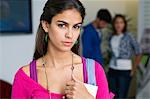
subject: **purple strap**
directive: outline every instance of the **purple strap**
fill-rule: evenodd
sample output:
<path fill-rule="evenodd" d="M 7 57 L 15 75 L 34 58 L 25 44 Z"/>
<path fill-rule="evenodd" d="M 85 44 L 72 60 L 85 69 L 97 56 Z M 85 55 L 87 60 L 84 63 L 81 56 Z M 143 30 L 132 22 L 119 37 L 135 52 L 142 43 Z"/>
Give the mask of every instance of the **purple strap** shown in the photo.
<path fill-rule="evenodd" d="M 84 79 L 84 83 L 87 83 L 88 81 L 87 73 L 86 64 L 86 60 L 83 56 L 82 59 L 83 67 L 83 71 L 84 75 L 83 73 Z"/>
<path fill-rule="evenodd" d="M 31 78 L 35 81 L 37 82 L 37 75 L 36 64 L 36 60 L 33 60 L 30 64 L 30 78 Z"/>

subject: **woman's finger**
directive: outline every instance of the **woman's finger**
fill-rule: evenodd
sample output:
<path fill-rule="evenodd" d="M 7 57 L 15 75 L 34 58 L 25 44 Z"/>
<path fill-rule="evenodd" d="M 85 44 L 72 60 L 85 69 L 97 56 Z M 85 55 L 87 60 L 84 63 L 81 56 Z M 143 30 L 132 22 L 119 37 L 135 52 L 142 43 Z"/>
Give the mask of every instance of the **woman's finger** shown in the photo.
<path fill-rule="evenodd" d="M 73 81 L 77 83 L 83 83 L 77 79 L 74 75 L 73 73 L 72 77 Z"/>
<path fill-rule="evenodd" d="M 66 95 L 67 99 L 73 99 L 73 95 L 68 94 Z"/>
<path fill-rule="evenodd" d="M 73 91 L 69 90 L 65 90 L 65 94 L 73 95 Z"/>
<path fill-rule="evenodd" d="M 74 75 L 73 73 L 72 75 L 72 79 L 76 82 L 78 82 L 78 81 Z"/>
<path fill-rule="evenodd" d="M 66 86 L 74 86 L 75 85 L 75 81 L 72 80 L 68 82 L 67 81 Z"/>
<path fill-rule="evenodd" d="M 67 86 L 66 85 L 65 90 L 74 90 L 74 87 L 72 86 Z"/>

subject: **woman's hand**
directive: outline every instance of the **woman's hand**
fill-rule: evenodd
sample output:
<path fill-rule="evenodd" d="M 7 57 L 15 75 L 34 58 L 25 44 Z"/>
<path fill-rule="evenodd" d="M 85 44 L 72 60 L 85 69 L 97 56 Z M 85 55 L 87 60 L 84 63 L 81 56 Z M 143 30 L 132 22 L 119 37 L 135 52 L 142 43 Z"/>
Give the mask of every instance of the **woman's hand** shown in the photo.
<path fill-rule="evenodd" d="M 79 81 L 73 76 L 72 78 L 74 79 L 66 83 L 65 94 L 66 94 L 66 98 L 69 99 L 94 99 L 94 98 L 88 91 L 84 85 L 85 84 Z"/>
<path fill-rule="evenodd" d="M 130 73 L 130 76 L 133 77 L 136 73 L 136 69 L 132 69 Z"/>

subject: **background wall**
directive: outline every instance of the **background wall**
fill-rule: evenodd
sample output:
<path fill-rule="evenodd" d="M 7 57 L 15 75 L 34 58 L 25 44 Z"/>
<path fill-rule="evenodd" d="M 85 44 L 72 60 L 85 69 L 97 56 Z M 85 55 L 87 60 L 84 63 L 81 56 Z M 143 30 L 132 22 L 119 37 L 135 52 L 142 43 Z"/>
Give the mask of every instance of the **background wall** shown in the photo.
<path fill-rule="evenodd" d="M 15 74 L 20 67 L 29 63 L 32 59 L 34 49 L 35 37 L 38 25 L 39 25 L 39 20 L 41 12 L 42 14 L 42 9 L 45 3 L 45 0 L 32 0 L 32 15 L 33 29 L 33 33 L 28 35 L 16 35 L 4 36 L 0 36 L 0 79 L 3 79 L 11 83 L 13 82 L 13 79 Z"/>
<path fill-rule="evenodd" d="M 13 78 L 16 72 L 20 67 L 29 63 L 32 59 L 33 52 L 34 50 L 35 36 L 37 28 L 39 24 L 39 18 L 42 12 L 42 9 L 46 0 L 32 0 L 32 10 L 33 28 L 33 33 L 29 35 L 23 35 L 5 36 L 0 36 L 0 79 L 3 79 L 11 83 L 13 82 Z M 81 0 L 83 3 L 86 9 L 87 14 L 84 25 L 93 20 L 94 20 L 97 12 L 100 8 L 105 8 L 109 9 L 113 16 L 114 16 L 115 13 L 120 13 L 125 14 L 131 17 L 132 17 L 134 23 L 133 24 L 133 31 L 136 31 L 137 27 L 137 10 L 138 0 Z"/>

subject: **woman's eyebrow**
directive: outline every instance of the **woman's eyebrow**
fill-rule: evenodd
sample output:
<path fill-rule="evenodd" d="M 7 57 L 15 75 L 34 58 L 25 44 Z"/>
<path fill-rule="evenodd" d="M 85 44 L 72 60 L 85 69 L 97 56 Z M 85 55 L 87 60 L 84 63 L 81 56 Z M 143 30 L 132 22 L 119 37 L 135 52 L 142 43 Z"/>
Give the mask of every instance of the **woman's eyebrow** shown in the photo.
<path fill-rule="evenodd" d="M 62 22 L 60 23 L 68 24 L 68 23 L 64 21 L 59 20 L 56 22 Z"/>
<path fill-rule="evenodd" d="M 77 25 L 82 25 L 82 22 L 78 22 L 80 23 L 74 24 Z"/>
<path fill-rule="evenodd" d="M 59 22 L 66 24 L 70 24 L 66 22 L 61 20 L 56 21 Z M 79 25 L 83 23 L 81 22 L 77 23 L 73 25 Z"/>

